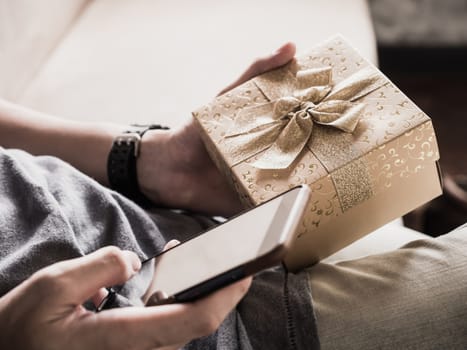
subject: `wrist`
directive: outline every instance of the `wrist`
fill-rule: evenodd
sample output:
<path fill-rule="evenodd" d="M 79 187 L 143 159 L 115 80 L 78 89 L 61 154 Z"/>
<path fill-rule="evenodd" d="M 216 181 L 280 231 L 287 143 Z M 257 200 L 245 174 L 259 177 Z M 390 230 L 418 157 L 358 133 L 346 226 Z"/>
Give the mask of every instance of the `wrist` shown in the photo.
<path fill-rule="evenodd" d="M 170 163 L 168 160 L 170 157 L 170 144 L 173 132 L 170 130 L 149 130 L 141 141 L 139 149 L 139 155 L 136 162 L 137 179 L 140 191 L 152 201 L 157 204 L 164 204 L 163 197 L 165 193 L 163 187 L 166 180 L 170 175 Z"/>

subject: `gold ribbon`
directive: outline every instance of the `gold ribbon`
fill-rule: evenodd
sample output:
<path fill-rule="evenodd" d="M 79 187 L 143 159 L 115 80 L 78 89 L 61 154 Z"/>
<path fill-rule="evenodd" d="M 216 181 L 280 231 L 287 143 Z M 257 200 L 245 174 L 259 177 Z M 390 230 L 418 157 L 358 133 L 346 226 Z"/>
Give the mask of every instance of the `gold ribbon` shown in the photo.
<path fill-rule="evenodd" d="M 268 73 L 253 80 L 255 84 L 263 93 L 269 101 L 265 103 L 243 109 L 235 119 L 232 129 L 226 133 L 224 138 L 232 152 L 234 163 L 241 162 L 262 151 L 266 150 L 252 165 L 261 169 L 285 169 L 295 160 L 305 147 L 311 138 L 314 123 L 335 128 L 347 133 L 353 133 L 364 111 L 365 103 L 354 102 L 385 84 L 385 80 L 375 69 L 365 68 L 358 71 L 334 86 L 332 82 L 332 68 L 328 67 L 299 70 L 289 65 L 286 69 L 279 70 Z"/>

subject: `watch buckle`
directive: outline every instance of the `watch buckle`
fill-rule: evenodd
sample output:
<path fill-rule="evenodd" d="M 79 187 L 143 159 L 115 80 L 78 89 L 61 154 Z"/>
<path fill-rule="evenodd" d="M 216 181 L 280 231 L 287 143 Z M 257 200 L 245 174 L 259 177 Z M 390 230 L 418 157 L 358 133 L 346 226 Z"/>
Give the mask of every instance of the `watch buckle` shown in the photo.
<path fill-rule="evenodd" d="M 141 137 L 138 133 L 127 133 L 118 136 L 115 138 L 115 142 L 120 145 L 123 143 L 130 145 L 132 142 L 134 145 L 134 155 L 136 158 L 139 154 L 139 149 L 140 145 Z"/>

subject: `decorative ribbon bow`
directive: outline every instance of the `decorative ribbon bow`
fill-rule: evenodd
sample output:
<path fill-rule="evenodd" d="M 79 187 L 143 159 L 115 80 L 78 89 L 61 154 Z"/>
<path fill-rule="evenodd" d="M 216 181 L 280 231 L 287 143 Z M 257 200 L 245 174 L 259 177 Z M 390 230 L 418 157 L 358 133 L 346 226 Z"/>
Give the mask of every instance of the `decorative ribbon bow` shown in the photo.
<path fill-rule="evenodd" d="M 353 133 L 363 113 L 365 104 L 354 102 L 382 86 L 385 82 L 375 69 L 367 68 L 360 70 L 333 87 L 332 82 L 332 67 L 325 67 L 297 71 L 295 75 L 290 69 L 285 71 L 281 70 L 272 72 L 254 79 L 254 83 L 260 89 L 270 102 L 246 108 L 235 118 L 233 128 L 225 135 L 225 141 L 229 143 L 233 152 L 232 156 L 238 161 L 242 161 L 258 153 L 263 150 L 267 149 L 252 165 L 261 169 L 283 169 L 288 167 L 298 156 L 309 141 L 312 133 L 314 123 L 325 125 L 336 128 L 344 132 Z"/>

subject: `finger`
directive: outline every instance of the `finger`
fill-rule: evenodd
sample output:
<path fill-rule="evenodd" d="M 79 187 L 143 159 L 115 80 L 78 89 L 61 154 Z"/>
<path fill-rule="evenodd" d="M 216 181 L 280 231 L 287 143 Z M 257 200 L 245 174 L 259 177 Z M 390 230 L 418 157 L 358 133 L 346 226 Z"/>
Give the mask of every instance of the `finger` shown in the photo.
<path fill-rule="evenodd" d="M 256 60 L 236 81 L 227 87 L 218 94 L 220 95 L 249 80 L 256 76 L 264 73 L 271 70 L 282 66 L 292 60 L 295 54 L 296 50 L 295 44 L 289 42 L 280 47 L 280 48 L 270 55 Z"/>
<path fill-rule="evenodd" d="M 292 59 L 295 54 L 296 49 L 294 43 L 286 43 L 273 53 L 270 55 L 256 60 L 244 73 L 241 78 L 245 81 L 250 79 L 255 76 L 266 72 L 284 65 Z"/>
<path fill-rule="evenodd" d="M 170 241 L 164 246 L 163 252 L 164 251 L 168 250 L 178 245 L 179 243 L 180 245 L 180 241 L 174 239 Z"/>
<path fill-rule="evenodd" d="M 204 298 L 192 303 L 166 305 L 142 308 L 126 308 L 107 310 L 91 316 L 95 319 L 86 319 L 81 325 L 80 333 L 92 335 L 91 342 L 98 339 L 108 338 L 108 333 L 113 335 L 108 346 L 112 349 L 128 349 L 130 344 L 132 348 L 139 349 L 156 348 L 184 344 L 193 339 L 210 334 L 216 330 L 228 314 L 243 297 L 248 289 L 252 278 L 247 278 L 215 292 Z"/>
<path fill-rule="evenodd" d="M 93 301 L 94 306 L 98 307 L 102 302 L 109 292 L 106 288 L 100 288 L 98 292 L 94 294 L 91 298 L 92 303 Z"/>
<path fill-rule="evenodd" d="M 35 277 L 39 281 L 47 286 L 50 290 L 50 297 L 62 303 L 80 304 L 87 300 L 98 292 L 102 287 L 106 287 L 124 283 L 140 269 L 141 263 L 138 257 L 134 253 L 127 251 L 123 251 L 116 247 L 105 247 L 94 252 L 86 256 L 57 263 L 46 268 L 38 272 Z"/>
<path fill-rule="evenodd" d="M 152 304 L 151 299 L 152 296 L 156 295 L 152 294 L 155 290 L 154 281 L 154 276 L 146 291 L 142 296 L 142 300 L 146 306 L 150 306 Z M 163 251 L 164 252 L 174 247 L 181 243 L 177 240 L 171 240 L 164 246 Z M 156 267 L 158 258 L 154 258 L 150 260 L 152 265 L 153 265 L 155 271 L 155 265 Z"/>

